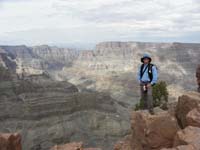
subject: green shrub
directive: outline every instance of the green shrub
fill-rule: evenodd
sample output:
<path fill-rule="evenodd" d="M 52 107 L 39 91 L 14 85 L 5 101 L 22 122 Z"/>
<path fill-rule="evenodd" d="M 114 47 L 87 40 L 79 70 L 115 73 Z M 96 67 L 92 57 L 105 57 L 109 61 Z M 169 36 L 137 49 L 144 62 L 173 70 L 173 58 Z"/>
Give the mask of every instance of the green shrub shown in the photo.
<path fill-rule="evenodd" d="M 153 99 L 153 107 L 159 107 L 163 109 L 167 109 L 168 96 L 167 85 L 165 81 L 161 81 L 159 82 L 154 86 L 153 87 L 152 93 Z M 135 105 L 135 110 L 145 109 L 144 108 L 144 100 L 140 99 L 140 102 Z"/>
<path fill-rule="evenodd" d="M 155 86 L 153 86 L 152 96 L 153 94 L 153 106 L 155 107 L 159 107 L 157 106 L 162 107 L 166 107 L 167 101 L 168 103 L 168 94 L 166 82 L 162 81 L 158 82 Z"/>

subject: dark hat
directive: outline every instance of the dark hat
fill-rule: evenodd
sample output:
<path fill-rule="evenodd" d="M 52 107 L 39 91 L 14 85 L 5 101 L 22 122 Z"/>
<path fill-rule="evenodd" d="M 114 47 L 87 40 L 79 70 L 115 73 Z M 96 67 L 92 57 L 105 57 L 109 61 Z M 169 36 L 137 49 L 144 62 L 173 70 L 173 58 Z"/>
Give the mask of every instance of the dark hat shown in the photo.
<path fill-rule="evenodd" d="M 151 58 L 149 54 L 144 54 L 142 58 L 141 57 L 141 62 L 144 62 L 144 59 L 147 58 L 150 60 L 150 63 L 152 59 Z"/>

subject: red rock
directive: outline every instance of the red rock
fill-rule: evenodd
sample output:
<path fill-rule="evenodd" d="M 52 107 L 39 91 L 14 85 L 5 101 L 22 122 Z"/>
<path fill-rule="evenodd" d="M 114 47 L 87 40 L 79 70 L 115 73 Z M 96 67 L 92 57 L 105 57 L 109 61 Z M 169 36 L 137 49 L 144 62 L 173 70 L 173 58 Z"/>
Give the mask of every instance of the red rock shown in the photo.
<path fill-rule="evenodd" d="M 71 143 L 62 145 L 57 145 L 50 149 L 53 150 L 83 150 L 83 143 L 81 142 L 78 143 L 74 142 L 75 143 Z"/>
<path fill-rule="evenodd" d="M 186 116 L 187 125 L 193 126 L 200 127 L 200 105 L 198 105 L 198 107 L 189 112 Z"/>
<path fill-rule="evenodd" d="M 62 145 L 57 145 L 50 149 L 53 150 L 101 150 L 101 148 L 83 148 L 83 143 L 82 142 L 76 143 L 78 142 L 72 142 L 74 143 L 70 143 Z"/>
<path fill-rule="evenodd" d="M 0 150 L 22 150 L 21 139 L 21 138 L 20 134 L 16 133 L 12 134 L 2 134 L 4 133 L 0 134 Z"/>
<path fill-rule="evenodd" d="M 130 134 L 128 137 L 127 135 L 123 141 L 121 141 L 117 142 L 114 147 L 114 150 L 132 150 L 133 148 L 132 149 L 134 142 L 134 138 L 133 140 Z M 138 148 L 137 148 L 137 150 L 143 150 Z"/>
<path fill-rule="evenodd" d="M 160 150 L 199 150 L 194 147 L 195 146 L 189 145 L 181 145 L 183 146 L 179 146 L 174 148 L 164 148 Z"/>
<path fill-rule="evenodd" d="M 154 115 L 150 115 L 149 113 L 141 111 L 137 111 L 132 113 L 131 124 L 132 131 L 132 135 L 129 136 L 122 141 L 117 143 L 114 148 L 114 150 L 144 150 L 148 149 L 157 150 L 167 147 L 168 148 L 173 146 L 173 143 L 174 137 L 179 129 L 179 127 L 176 118 L 172 116 L 167 112 L 162 112 L 159 114 Z"/>
<path fill-rule="evenodd" d="M 194 109 L 197 108 L 200 103 L 200 93 L 194 92 L 189 92 L 184 95 L 180 97 L 179 96 L 178 103 L 176 109 L 176 116 L 179 121 L 180 124 L 182 128 L 186 128 L 184 127 L 188 126 L 186 118 L 187 114 Z"/>
<path fill-rule="evenodd" d="M 173 140 L 176 133 L 179 129 L 179 127 L 176 118 L 172 116 L 166 112 L 161 113 L 157 115 L 151 115 L 147 113 L 135 112 L 132 115 L 132 120 L 131 125 L 133 132 L 133 138 L 137 139 L 137 143 L 140 143 L 142 146 L 143 147 L 147 149 L 160 149 L 166 147 L 172 147 L 173 143 Z"/>
<path fill-rule="evenodd" d="M 175 137 L 174 143 L 174 147 L 182 145 L 191 145 L 190 148 L 192 145 L 195 150 L 200 150 L 200 128 L 196 127 L 189 126 L 187 127 L 183 130 L 178 131 Z"/>

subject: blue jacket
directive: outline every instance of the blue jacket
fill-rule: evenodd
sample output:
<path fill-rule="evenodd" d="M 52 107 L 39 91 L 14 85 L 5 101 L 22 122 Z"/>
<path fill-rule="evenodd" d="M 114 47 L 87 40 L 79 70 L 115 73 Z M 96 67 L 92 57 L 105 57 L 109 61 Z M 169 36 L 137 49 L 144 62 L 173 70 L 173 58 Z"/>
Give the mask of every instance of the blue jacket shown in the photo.
<path fill-rule="evenodd" d="M 148 72 L 148 67 L 146 70 L 143 75 L 141 79 L 140 78 L 140 74 L 141 66 L 142 66 L 141 64 L 138 70 L 137 76 L 137 80 L 140 82 L 146 82 L 150 81 L 149 75 Z M 158 74 L 157 70 L 155 66 L 153 66 L 152 69 L 153 78 L 151 82 L 152 85 L 156 83 L 157 83 L 158 78 Z M 143 72 L 145 68 L 146 68 L 147 64 L 145 64 L 143 68 Z"/>

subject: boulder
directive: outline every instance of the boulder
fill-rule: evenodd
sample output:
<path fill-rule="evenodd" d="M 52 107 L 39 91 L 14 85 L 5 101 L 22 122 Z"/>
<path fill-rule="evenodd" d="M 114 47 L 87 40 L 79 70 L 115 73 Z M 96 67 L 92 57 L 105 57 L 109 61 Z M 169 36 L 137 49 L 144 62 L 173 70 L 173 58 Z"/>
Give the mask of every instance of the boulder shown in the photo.
<path fill-rule="evenodd" d="M 135 142 L 141 144 L 143 148 L 150 149 L 159 149 L 167 147 L 167 148 L 172 146 L 173 144 L 173 139 L 176 133 L 179 129 L 179 127 L 176 118 L 172 116 L 167 112 L 163 112 L 159 114 L 155 115 L 151 115 L 147 113 L 138 112 L 134 112 L 132 115 L 132 120 L 131 125 L 133 132 L 134 139 L 138 140 Z"/>
<path fill-rule="evenodd" d="M 22 150 L 21 139 L 21 138 L 20 134 L 16 133 L 10 134 L 2 134 L 4 133 L 0 134 L 0 150 Z"/>
<path fill-rule="evenodd" d="M 115 145 L 114 150 L 200 150 L 200 94 L 196 92 L 189 92 L 180 97 L 179 98 L 177 103 L 172 103 L 168 105 L 169 111 L 160 111 L 159 108 L 155 115 L 151 115 L 146 111 L 134 111 L 131 116 L 131 123 L 132 133 L 127 137 L 123 140 L 119 142 Z"/>
<path fill-rule="evenodd" d="M 200 127 L 200 103 L 197 108 L 195 108 L 189 112 L 186 116 L 187 125 L 193 126 Z"/>
<path fill-rule="evenodd" d="M 162 148 L 169 148 L 173 146 L 174 137 L 179 129 L 178 123 L 175 117 L 171 115 L 166 111 L 162 112 L 159 113 L 161 114 L 151 115 L 145 111 L 134 111 L 131 116 L 131 125 L 132 131 L 131 135 L 127 136 L 124 140 L 120 141 L 115 145 L 114 150 L 147 150 L 145 149 L 152 150 L 159 150 Z"/>
<path fill-rule="evenodd" d="M 176 133 L 179 129 L 179 127 L 176 118 L 172 116 L 167 112 L 162 112 L 159 114 L 154 115 L 150 115 L 148 112 L 142 111 L 137 111 L 132 113 L 131 122 L 132 134 L 126 137 L 125 140 L 119 142 L 115 145 L 114 150 L 130 150 L 135 149 L 139 150 L 150 149 L 155 150 L 167 147 L 168 148 L 173 146 L 173 140 Z"/>
<path fill-rule="evenodd" d="M 189 146 L 194 148 L 196 150 L 200 150 L 200 128 L 191 126 L 186 127 L 184 130 L 182 130 L 178 131 L 175 137 L 174 142 L 174 147 L 182 145 L 189 145 Z"/>
<path fill-rule="evenodd" d="M 70 143 L 62 145 L 57 145 L 51 148 L 51 150 L 101 150 L 101 148 L 83 148 L 83 143 L 81 142 L 72 142 L 74 143 Z"/>
<path fill-rule="evenodd" d="M 50 149 L 53 150 L 83 150 L 83 143 L 81 142 L 78 143 L 74 142 L 75 143 L 71 143 L 62 145 L 57 145 Z"/>
<path fill-rule="evenodd" d="M 189 92 L 185 94 L 184 95 L 179 97 L 177 106 L 176 107 L 176 116 L 179 122 L 179 124 L 181 127 L 182 128 L 186 128 L 184 127 L 188 126 L 187 120 L 186 117 L 189 112 L 196 108 L 197 108 L 200 103 L 200 94 L 196 92 Z"/>

